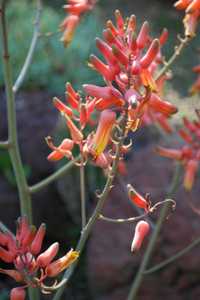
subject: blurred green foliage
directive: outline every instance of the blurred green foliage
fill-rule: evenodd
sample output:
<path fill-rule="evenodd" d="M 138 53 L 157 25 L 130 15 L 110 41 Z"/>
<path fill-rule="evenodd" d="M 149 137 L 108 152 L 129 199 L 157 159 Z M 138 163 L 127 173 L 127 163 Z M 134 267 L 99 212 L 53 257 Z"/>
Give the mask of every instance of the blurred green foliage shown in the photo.
<path fill-rule="evenodd" d="M 76 32 L 75 37 L 71 45 L 66 50 L 60 41 L 59 41 L 61 34 L 58 30 L 59 25 L 65 16 L 62 8 L 60 5 L 57 10 L 43 4 L 41 31 L 42 34 L 39 40 L 35 54 L 24 84 L 25 89 L 35 89 L 42 88 L 52 92 L 61 93 L 64 91 L 64 86 L 66 81 L 71 81 L 77 88 L 81 83 L 93 81 L 97 74 L 87 67 L 87 61 L 95 43 L 93 38 L 100 33 L 101 25 L 98 10 L 93 11 L 93 13 L 85 16 L 82 20 Z M 18 1 L 11 1 L 8 5 L 7 13 L 9 38 L 9 44 L 13 69 L 13 76 L 15 80 L 23 64 L 29 48 L 33 32 L 33 27 L 36 10 L 35 1 L 24 0 Z M 2 69 L 0 69 L 0 88 L 3 84 L 3 78 Z M 53 34 L 47 38 L 46 33 L 53 32 Z"/>

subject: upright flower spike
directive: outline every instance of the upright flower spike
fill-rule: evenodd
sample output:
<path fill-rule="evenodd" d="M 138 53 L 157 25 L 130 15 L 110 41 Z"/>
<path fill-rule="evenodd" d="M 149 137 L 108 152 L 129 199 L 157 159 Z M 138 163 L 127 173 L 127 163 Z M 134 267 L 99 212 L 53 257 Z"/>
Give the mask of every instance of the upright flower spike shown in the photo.
<path fill-rule="evenodd" d="M 145 221 L 142 220 L 138 222 L 135 228 L 135 231 L 133 240 L 131 246 L 131 252 L 133 252 L 134 253 L 139 251 L 141 247 L 144 240 L 144 239 L 149 232 L 150 228 L 149 224 Z"/>
<path fill-rule="evenodd" d="M 17 231 L 15 237 L 6 232 L 0 232 L 0 260 L 2 260 L 6 263 L 13 263 L 13 269 L 4 269 L 0 268 L 0 273 L 9 276 L 17 282 L 21 284 L 21 286 L 11 290 L 10 297 L 11 300 L 24 300 L 26 294 L 25 290 L 27 287 L 40 288 L 42 292 L 47 293 L 51 287 L 47 286 L 44 281 L 48 277 L 47 270 L 49 266 L 53 264 L 53 260 L 58 252 L 59 244 L 55 243 L 52 245 L 45 251 L 41 253 L 42 244 L 43 242 L 46 229 L 45 224 L 43 224 L 36 230 L 33 238 L 30 238 L 31 234 L 33 231 L 33 227 L 29 225 L 26 217 L 20 217 L 17 222 Z M 79 253 L 74 251 L 76 255 L 67 255 L 68 259 L 61 257 L 62 265 L 59 271 L 60 272 L 69 267 L 78 257 Z M 56 289 L 58 285 L 54 284 L 52 288 Z M 59 259 L 55 261 L 56 263 Z"/>
<path fill-rule="evenodd" d="M 111 132 L 114 125 L 116 121 L 116 113 L 110 110 L 105 110 L 101 113 L 100 117 L 98 127 L 93 139 L 92 140 L 90 144 L 88 146 L 88 150 L 95 158 L 99 156 L 104 150 L 108 144 L 109 140 L 111 137 Z"/>

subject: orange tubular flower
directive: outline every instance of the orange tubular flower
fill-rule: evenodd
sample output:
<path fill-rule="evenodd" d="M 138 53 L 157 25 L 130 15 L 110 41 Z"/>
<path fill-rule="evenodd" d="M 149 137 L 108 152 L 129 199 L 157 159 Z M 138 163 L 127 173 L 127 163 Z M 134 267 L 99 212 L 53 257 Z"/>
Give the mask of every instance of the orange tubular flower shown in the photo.
<path fill-rule="evenodd" d="M 109 110 L 104 110 L 101 114 L 97 130 L 91 142 L 88 146 L 88 151 L 96 158 L 102 153 L 108 144 L 109 140 L 111 137 L 111 132 L 114 125 L 116 121 L 116 115 L 113 111 Z"/>
<path fill-rule="evenodd" d="M 195 36 L 196 30 L 196 28 L 198 24 L 200 16 L 200 0 L 178 0 L 174 5 L 177 9 L 184 10 L 185 10 L 186 14 L 184 19 L 183 21 L 185 28 L 185 36 L 191 37 Z"/>
<path fill-rule="evenodd" d="M 25 288 L 30 286 L 34 288 L 40 288 L 42 292 L 46 293 L 49 287 L 44 284 L 44 280 L 48 277 L 47 270 L 53 263 L 53 260 L 57 253 L 59 248 L 59 244 L 55 243 L 42 253 L 40 253 L 46 230 L 45 224 L 41 225 L 37 231 L 35 227 L 29 225 L 26 217 L 20 217 L 17 222 L 17 228 L 16 237 L 11 235 L 9 232 L 0 232 L 0 259 L 6 263 L 13 263 L 15 269 L 4 269 L 0 268 L 0 273 L 7 275 L 23 286 L 12 289 L 10 295 L 11 300 L 25 300 Z M 73 259 L 69 259 L 67 263 L 63 264 L 61 268 L 56 272 L 58 274 L 71 265 L 78 257 L 79 253 L 71 250 L 65 255 L 68 257 L 73 257 Z M 56 284 L 54 286 L 56 290 Z"/>
<path fill-rule="evenodd" d="M 150 228 L 149 224 L 145 221 L 139 221 L 136 226 L 135 228 L 135 232 L 133 240 L 131 246 L 131 252 L 135 253 L 135 252 L 139 251 L 142 245 L 143 241 L 145 237 L 149 232 Z"/>
<path fill-rule="evenodd" d="M 180 161 L 183 165 L 185 170 L 184 180 L 183 185 L 184 183 L 184 188 L 188 191 L 192 189 L 198 169 L 199 165 L 200 157 L 200 122 L 199 113 L 200 112 L 196 111 L 198 118 L 198 120 L 193 121 L 189 121 L 185 116 L 183 119 L 184 129 L 178 129 L 178 133 L 186 144 L 180 149 L 174 149 L 161 147 L 157 147 L 157 153 L 162 156 L 176 160 Z"/>

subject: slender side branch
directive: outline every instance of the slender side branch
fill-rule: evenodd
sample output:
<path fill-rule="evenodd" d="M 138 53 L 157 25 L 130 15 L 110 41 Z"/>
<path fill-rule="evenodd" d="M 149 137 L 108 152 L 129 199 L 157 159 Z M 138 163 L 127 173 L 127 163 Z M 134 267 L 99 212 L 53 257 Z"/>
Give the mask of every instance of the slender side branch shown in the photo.
<path fill-rule="evenodd" d="M 29 187 L 29 192 L 32 193 L 36 193 L 44 188 L 54 181 L 60 178 L 66 173 L 74 166 L 74 162 L 76 162 L 80 160 L 80 156 L 79 156 L 74 159 L 74 160 L 69 162 L 54 173 L 49 176 L 43 180 L 34 185 Z"/>
<path fill-rule="evenodd" d="M 101 219 L 108 222 L 115 223 L 125 223 L 136 222 L 142 219 L 147 217 L 149 215 L 155 212 L 159 206 L 164 205 L 170 202 L 172 206 L 172 210 L 174 210 L 176 206 L 176 204 L 174 200 L 170 199 L 167 199 L 163 201 L 157 203 L 149 209 L 149 211 L 138 216 L 134 217 L 126 218 L 127 219 L 117 218 L 117 219 L 106 217 L 105 216 L 101 214 L 99 215 L 99 219 Z"/>
<path fill-rule="evenodd" d="M 16 93 L 19 89 L 23 83 L 24 80 L 27 74 L 27 72 L 31 64 L 32 60 L 37 44 L 38 39 L 40 35 L 40 26 L 42 7 L 41 0 L 37 0 L 37 10 L 34 25 L 34 30 L 32 39 L 28 53 L 23 66 L 13 87 L 13 92 Z"/>
<path fill-rule="evenodd" d="M 161 269 L 167 265 L 171 263 L 180 258 L 190 251 L 192 249 L 195 247 L 200 244 L 200 237 L 194 241 L 188 245 L 188 246 L 181 250 L 179 252 L 172 256 L 160 263 L 150 268 L 145 271 L 144 270 L 144 275 L 153 273 Z"/>
<path fill-rule="evenodd" d="M 117 145 L 115 159 L 113 163 L 112 168 L 109 173 L 105 186 L 102 192 L 99 196 L 98 202 L 96 207 L 92 215 L 84 229 L 83 229 L 81 237 L 75 250 L 81 253 L 84 247 L 90 233 L 94 224 L 97 220 L 98 219 L 103 207 L 109 193 L 112 188 L 113 184 L 113 181 L 116 175 L 118 162 L 119 162 L 121 145 L 123 144 L 124 140 L 125 125 L 126 123 L 125 116 L 123 121 L 122 119 L 123 128 L 122 133 L 122 137 L 120 140 L 119 144 Z M 53 300 L 59 300 L 62 295 L 63 291 L 64 293 L 65 286 L 71 277 L 73 273 L 78 262 L 78 259 L 64 274 L 63 278 L 59 286 L 58 290 L 53 298 Z"/>
<path fill-rule="evenodd" d="M 179 45 L 175 47 L 175 50 L 173 54 L 169 60 L 165 63 L 164 67 L 160 70 L 155 79 L 157 80 L 168 71 L 171 66 L 174 62 L 180 55 L 182 51 L 186 46 L 191 39 L 190 37 L 186 37 L 182 38 L 179 38 L 180 42 L 180 44 Z"/>
<path fill-rule="evenodd" d="M 8 232 L 14 237 L 13 233 L 9 230 L 11 229 L 8 229 L 8 228 L 4 223 L 0 221 L 0 230 L 3 232 Z"/>
<path fill-rule="evenodd" d="M 169 203 L 167 203 L 162 207 L 159 218 L 157 222 L 154 230 L 146 250 L 140 266 L 135 278 L 129 294 L 127 300 L 131 300 L 135 299 L 136 296 L 143 278 L 144 272 L 154 249 L 159 233 L 163 223 L 165 220 L 168 209 Z M 177 163 L 175 172 L 172 181 L 171 185 L 168 192 L 168 197 L 172 197 L 175 192 L 178 188 L 181 171 L 181 165 Z"/>
<path fill-rule="evenodd" d="M 7 109 L 8 119 L 8 141 L 11 146 L 8 148 L 11 159 L 12 164 L 16 178 L 20 201 L 21 214 L 23 215 L 26 214 L 30 222 L 32 222 L 32 217 L 31 200 L 26 180 L 19 150 L 18 140 L 17 133 L 17 127 L 15 105 L 15 101 L 13 92 L 12 87 L 12 76 L 10 58 L 8 46 L 8 39 L 6 22 L 5 11 L 5 2 L 3 2 L 1 8 L 1 32 L 2 38 L 3 58 L 4 76 L 6 92 Z"/>

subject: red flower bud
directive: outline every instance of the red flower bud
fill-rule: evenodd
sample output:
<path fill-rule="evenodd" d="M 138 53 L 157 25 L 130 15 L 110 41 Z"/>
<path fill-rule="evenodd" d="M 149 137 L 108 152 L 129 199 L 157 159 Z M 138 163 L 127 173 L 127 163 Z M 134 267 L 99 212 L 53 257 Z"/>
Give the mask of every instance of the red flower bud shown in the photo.
<path fill-rule="evenodd" d="M 91 55 L 90 58 L 90 62 L 93 67 L 104 77 L 105 77 L 106 80 L 110 81 L 114 80 L 115 74 L 114 75 L 112 71 L 111 73 L 111 70 L 109 66 L 105 64 L 99 59 L 94 55 Z"/>
<path fill-rule="evenodd" d="M 108 63 L 112 65 L 113 65 L 117 64 L 117 60 L 112 52 L 112 48 L 103 41 L 101 39 L 97 38 L 96 39 L 96 43 L 97 47 L 103 55 Z M 120 72 L 120 69 L 119 70 Z"/>
<path fill-rule="evenodd" d="M 132 252 L 136 252 L 140 249 L 142 244 L 145 237 L 148 233 L 150 229 L 150 228 L 149 224 L 145 221 L 144 222 L 143 220 L 138 222 L 135 228 L 135 232 L 133 240 L 131 246 L 131 250 Z"/>
<path fill-rule="evenodd" d="M 70 117 L 74 116 L 73 115 L 72 109 L 67 106 L 56 97 L 53 98 L 53 103 L 54 105 L 60 112 L 65 114 L 69 116 Z"/>
<path fill-rule="evenodd" d="M 26 294 L 25 290 L 23 288 L 19 287 L 15 288 L 14 287 L 11 291 L 10 296 L 10 300 L 25 300 Z"/>
<path fill-rule="evenodd" d="M 37 255 L 41 250 L 42 245 L 46 231 L 46 226 L 43 222 L 43 224 L 41 224 L 36 234 L 34 239 L 33 240 L 30 248 L 30 252 L 34 255 Z"/>
<path fill-rule="evenodd" d="M 165 28 L 164 28 L 159 38 L 160 45 L 163 46 L 166 42 L 168 38 L 168 36 L 169 34 L 167 29 Z"/>
<path fill-rule="evenodd" d="M 39 255 L 36 261 L 38 266 L 43 268 L 50 264 L 51 262 L 57 254 L 59 249 L 59 243 L 55 242 L 57 243 L 52 244 L 46 251 Z"/>
<path fill-rule="evenodd" d="M 159 41 L 158 39 L 154 39 L 151 44 L 147 52 L 142 58 L 140 61 L 141 67 L 144 68 L 148 68 L 149 66 L 155 58 L 157 55 L 159 51 L 160 45 Z"/>
<path fill-rule="evenodd" d="M 156 111 L 161 113 L 165 115 L 167 117 L 171 115 L 176 113 L 177 111 L 177 107 L 170 103 L 170 102 L 162 100 L 157 94 L 153 93 L 152 93 L 150 98 L 149 105 L 152 108 Z"/>
<path fill-rule="evenodd" d="M 129 183 L 127 186 L 128 192 L 128 196 L 129 198 L 137 207 L 142 208 L 147 212 L 148 212 L 149 208 L 149 202 L 138 193 L 136 191 Z"/>
<path fill-rule="evenodd" d="M 82 132 L 78 129 L 71 119 L 66 115 L 65 114 L 66 122 L 67 126 L 70 132 L 72 138 L 74 142 L 78 144 L 83 140 L 83 136 Z"/>
<path fill-rule="evenodd" d="M 5 248 L 0 247 L 0 259 L 7 263 L 11 263 L 13 260 L 15 256 L 15 253 L 12 252 L 4 249 Z"/>
<path fill-rule="evenodd" d="M 149 38 L 149 23 L 146 21 L 145 21 L 142 26 L 138 35 L 137 40 L 137 45 L 139 49 L 143 49 L 145 47 L 147 42 Z"/>

